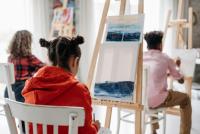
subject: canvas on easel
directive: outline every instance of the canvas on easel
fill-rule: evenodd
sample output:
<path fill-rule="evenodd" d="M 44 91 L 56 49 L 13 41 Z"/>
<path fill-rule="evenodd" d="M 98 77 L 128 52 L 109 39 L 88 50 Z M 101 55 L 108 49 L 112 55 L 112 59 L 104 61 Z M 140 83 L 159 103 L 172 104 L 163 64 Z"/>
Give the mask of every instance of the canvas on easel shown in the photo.
<path fill-rule="evenodd" d="M 172 52 L 172 58 L 174 59 L 178 57 L 180 59 L 181 63 L 180 68 L 180 72 L 186 77 L 193 77 L 195 68 L 197 53 L 198 52 L 194 49 L 173 49 Z"/>
<path fill-rule="evenodd" d="M 173 49 L 172 52 L 172 58 L 174 58 L 174 59 L 178 57 L 180 59 L 181 63 L 180 68 L 180 72 L 183 74 L 185 81 L 183 84 L 177 83 L 179 82 L 173 81 L 171 82 L 170 89 L 172 89 L 187 93 L 191 98 L 192 91 L 191 93 L 192 89 L 192 81 L 194 74 L 196 62 L 197 52 L 195 49 Z"/>
<path fill-rule="evenodd" d="M 104 40 L 101 46 L 101 51 L 99 52 L 99 56 L 97 66 L 97 70 L 95 82 L 94 87 L 94 97 L 98 99 L 111 100 L 129 102 L 133 102 L 133 95 L 135 84 L 135 79 L 137 67 L 139 49 L 142 39 L 144 20 L 144 15 L 133 15 L 131 16 L 112 16 L 107 18 L 107 23 L 105 32 L 104 36 Z"/>

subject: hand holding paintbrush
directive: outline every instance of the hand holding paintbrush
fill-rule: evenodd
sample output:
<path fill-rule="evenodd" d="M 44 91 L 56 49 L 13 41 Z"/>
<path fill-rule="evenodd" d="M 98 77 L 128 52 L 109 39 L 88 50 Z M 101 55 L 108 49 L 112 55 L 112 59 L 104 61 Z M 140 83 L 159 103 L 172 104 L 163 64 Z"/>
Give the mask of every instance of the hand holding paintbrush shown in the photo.
<path fill-rule="evenodd" d="M 93 123 L 97 128 L 99 130 L 101 126 L 100 122 L 98 121 L 100 120 L 96 120 L 95 117 L 95 113 L 93 113 Z"/>

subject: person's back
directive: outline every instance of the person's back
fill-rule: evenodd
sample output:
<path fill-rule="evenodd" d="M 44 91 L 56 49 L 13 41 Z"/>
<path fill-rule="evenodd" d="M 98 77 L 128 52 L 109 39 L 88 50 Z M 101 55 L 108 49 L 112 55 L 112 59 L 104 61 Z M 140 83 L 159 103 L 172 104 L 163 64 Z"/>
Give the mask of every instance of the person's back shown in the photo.
<path fill-rule="evenodd" d="M 36 71 L 44 65 L 40 60 L 31 53 L 32 36 L 30 32 L 26 30 L 20 30 L 22 31 L 17 31 L 13 37 L 9 46 L 8 52 L 9 52 L 8 62 L 14 64 L 15 80 L 16 81 L 12 86 L 12 90 L 14 91 L 16 100 L 22 102 L 24 102 L 24 98 L 22 97 L 21 92 L 24 86 L 26 80 L 33 76 Z M 8 97 L 8 94 L 6 89 L 5 92 L 5 97 Z"/>
<path fill-rule="evenodd" d="M 30 78 L 36 73 L 38 69 L 44 66 L 44 63 L 43 63 L 35 56 L 31 54 L 23 57 L 16 57 L 10 56 L 8 57 L 8 61 L 9 63 L 13 63 L 14 64 L 15 74 L 15 80 L 17 81 L 21 81 L 26 80 Z"/>
<path fill-rule="evenodd" d="M 149 74 L 151 81 L 150 83 L 149 81 L 147 88 L 149 101 L 149 106 L 153 108 L 159 106 L 166 98 L 168 94 L 167 87 L 167 79 L 168 75 L 174 76 L 172 77 L 175 79 L 181 79 L 182 77 L 182 75 L 176 70 L 176 66 L 173 60 L 159 50 L 153 49 L 151 49 L 144 53 L 143 60 L 144 60 L 144 64 L 148 66 L 150 68 L 149 70 Z"/>
<path fill-rule="evenodd" d="M 42 68 L 37 72 L 35 76 L 28 80 L 27 81 L 22 93 L 25 99 L 26 103 L 46 105 L 63 106 L 72 106 L 83 107 L 85 111 L 85 122 L 84 127 L 79 127 L 79 134 L 96 134 L 99 128 L 98 123 L 92 122 L 92 110 L 91 97 L 88 89 L 85 85 L 81 83 L 75 78 L 75 74 L 77 73 L 78 65 L 80 57 L 80 48 L 77 46 L 83 42 L 83 38 L 82 41 L 76 42 L 75 46 L 70 46 L 70 40 L 65 38 L 57 38 L 59 39 L 50 43 L 42 41 L 41 44 L 48 48 L 48 54 L 50 59 L 53 63 L 54 66 L 47 66 Z M 59 127 L 59 134 L 68 133 L 68 128 L 66 127 Z M 51 126 L 48 126 L 48 134 L 50 134 L 53 132 Z M 43 129 L 39 126 L 38 132 L 41 134 Z M 29 131 L 32 133 L 32 126 Z M 74 39 L 78 40 L 80 37 Z M 77 47 L 72 49 L 71 47 Z M 60 51 L 59 54 L 56 52 Z"/>
<path fill-rule="evenodd" d="M 166 55 L 162 53 L 162 43 L 163 33 L 159 31 L 154 31 L 149 33 L 145 34 L 145 39 L 147 43 L 147 45 L 148 51 L 144 53 L 144 57 L 143 55 L 144 60 L 143 64 L 147 65 L 149 68 L 149 75 L 147 88 L 148 96 L 148 103 L 150 108 L 155 108 L 170 107 L 179 105 L 181 110 L 180 111 L 181 120 L 180 127 L 180 134 L 190 134 L 191 124 L 191 113 L 192 111 L 190 99 L 188 95 L 187 94 L 176 91 L 171 90 L 167 90 L 167 79 L 168 75 L 173 77 L 175 79 L 182 83 L 184 82 L 183 77 L 177 69 L 177 67 L 180 66 L 180 61 L 179 59 L 176 63 L 170 58 Z M 157 122 L 153 124 L 152 125 L 152 134 L 157 134 L 156 130 L 159 128 L 158 122 Z M 151 120 L 155 120 L 155 117 L 152 117 Z M 178 66 L 176 66 L 177 63 Z"/>
<path fill-rule="evenodd" d="M 79 131 L 80 134 L 83 134 L 88 131 L 88 134 L 94 134 L 98 131 L 95 125 L 91 125 L 92 123 L 92 119 L 91 115 L 92 111 L 91 103 L 91 99 L 89 91 L 86 86 L 78 81 L 73 74 L 67 72 L 61 68 L 53 66 L 48 66 L 40 69 L 34 77 L 28 80 L 27 81 L 22 93 L 25 99 L 25 103 L 38 104 L 45 105 L 66 106 L 74 106 L 83 107 L 85 111 L 86 115 L 85 120 L 86 118 L 84 127 L 80 128 Z M 67 133 L 68 131 L 66 127 L 61 127 L 59 128 L 60 134 Z M 47 128 L 50 130 L 51 128 L 52 127 Z M 42 131 L 42 128 L 40 128 L 40 131 Z"/>

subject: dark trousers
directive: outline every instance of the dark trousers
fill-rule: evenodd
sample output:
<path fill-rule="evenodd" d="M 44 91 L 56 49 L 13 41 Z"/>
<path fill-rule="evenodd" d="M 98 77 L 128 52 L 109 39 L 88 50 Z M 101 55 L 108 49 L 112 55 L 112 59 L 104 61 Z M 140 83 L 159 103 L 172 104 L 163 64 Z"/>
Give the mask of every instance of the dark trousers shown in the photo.
<path fill-rule="evenodd" d="M 25 82 L 26 81 L 17 81 L 13 84 L 12 85 L 12 89 L 15 94 L 16 101 L 23 102 L 24 102 L 24 98 L 21 94 L 22 89 L 24 88 Z M 5 99 L 6 98 L 8 98 L 8 94 L 7 87 L 4 94 Z"/>
<path fill-rule="evenodd" d="M 176 91 L 169 90 L 169 94 L 164 103 L 163 103 L 159 106 L 158 107 L 158 108 L 163 107 L 169 107 L 176 106 L 180 106 L 180 115 L 181 119 L 180 124 L 180 134 L 190 134 L 191 126 L 192 120 L 191 122 L 192 110 L 190 98 L 187 94 Z M 159 124 L 158 123 L 154 123 L 152 126 L 152 129 L 153 131 L 159 128 Z M 153 120 L 156 118 L 151 118 L 151 120 Z"/>

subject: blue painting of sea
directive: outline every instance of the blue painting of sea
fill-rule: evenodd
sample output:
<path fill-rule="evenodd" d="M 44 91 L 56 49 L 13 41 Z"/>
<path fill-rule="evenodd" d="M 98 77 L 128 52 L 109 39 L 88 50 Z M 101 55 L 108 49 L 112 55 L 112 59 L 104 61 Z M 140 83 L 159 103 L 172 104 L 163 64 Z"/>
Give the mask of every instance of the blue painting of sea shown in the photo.
<path fill-rule="evenodd" d="M 99 83 L 95 83 L 94 92 L 94 97 L 98 99 L 98 98 L 101 99 L 108 100 L 123 101 L 127 102 L 127 101 L 129 102 L 133 100 L 134 83 L 135 82 L 129 81 L 121 81 L 117 82 L 109 82 Z"/>
<path fill-rule="evenodd" d="M 110 42 L 114 41 L 115 42 L 127 42 L 131 41 L 132 42 L 136 42 L 140 41 L 141 32 L 142 28 L 141 24 L 109 24 L 108 27 L 106 39 L 106 41 Z"/>

